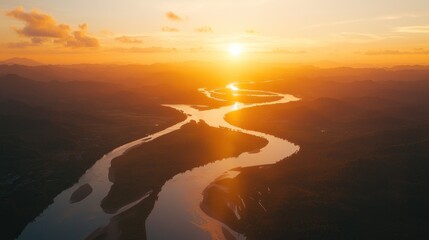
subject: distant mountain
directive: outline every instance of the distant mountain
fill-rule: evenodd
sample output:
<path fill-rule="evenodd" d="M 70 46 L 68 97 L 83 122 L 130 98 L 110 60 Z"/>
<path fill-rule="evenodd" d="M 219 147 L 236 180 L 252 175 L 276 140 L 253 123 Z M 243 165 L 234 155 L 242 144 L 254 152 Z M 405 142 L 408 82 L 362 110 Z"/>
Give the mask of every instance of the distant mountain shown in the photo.
<path fill-rule="evenodd" d="M 8 59 L 5 60 L 1 61 L 0 60 L 0 65 L 16 65 L 33 66 L 38 66 L 43 65 L 43 64 L 34 60 L 26 58 L 12 58 Z"/>
<path fill-rule="evenodd" d="M 398 65 L 400 66 L 395 66 L 390 69 L 397 70 L 425 70 L 429 69 L 429 66 L 427 65 Z"/>

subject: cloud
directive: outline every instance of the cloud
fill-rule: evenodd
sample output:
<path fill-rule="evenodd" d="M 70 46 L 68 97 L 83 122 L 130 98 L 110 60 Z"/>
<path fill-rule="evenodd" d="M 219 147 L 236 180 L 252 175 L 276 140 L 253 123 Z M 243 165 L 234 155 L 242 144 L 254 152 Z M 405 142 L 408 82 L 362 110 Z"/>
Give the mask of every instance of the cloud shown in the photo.
<path fill-rule="evenodd" d="M 245 33 L 250 34 L 256 34 L 257 32 L 255 30 L 251 29 L 247 29 L 246 28 Z"/>
<path fill-rule="evenodd" d="M 41 37 L 35 37 L 31 38 L 31 43 L 34 45 L 40 45 L 48 41 L 48 39 Z"/>
<path fill-rule="evenodd" d="M 275 49 L 266 53 L 277 54 L 305 54 L 308 52 L 301 50 L 295 50 L 279 49 Z"/>
<path fill-rule="evenodd" d="M 341 36 L 349 39 L 360 40 L 379 40 L 383 38 L 378 35 L 369 33 L 365 33 L 347 32 L 343 32 L 339 34 Z"/>
<path fill-rule="evenodd" d="M 100 33 L 103 37 L 104 36 L 110 37 L 115 35 L 114 32 L 111 31 L 107 29 L 104 29 L 100 31 Z"/>
<path fill-rule="evenodd" d="M 170 11 L 166 13 L 167 20 L 168 19 L 172 21 L 181 21 L 184 19 L 173 12 Z"/>
<path fill-rule="evenodd" d="M 171 27 L 170 27 L 165 26 L 161 28 L 161 31 L 166 32 L 179 32 L 179 29 Z"/>
<path fill-rule="evenodd" d="M 395 29 L 395 32 L 402 33 L 429 33 L 429 25 L 425 25 L 421 26 L 411 26 L 399 27 Z"/>
<path fill-rule="evenodd" d="M 209 26 L 201 26 L 203 27 L 196 28 L 195 31 L 199 33 L 212 33 L 213 31 L 211 27 Z"/>
<path fill-rule="evenodd" d="M 391 37 L 393 36 L 386 36 L 378 35 L 370 33 L 366 33 L 346 32 L 340 32 L 342 33 L 331 34 L 327 40 L 331 42 L 338 42 L 359 43 L 368 43 L 383 40 Z"/>
<path fill-rule="evenodd" d="M 177 49 L 175 48 L 168 48 L 160 47 L 152 46 L 154 47 L 140 48 L 135 47 L 131 48 L 114 48 L 109 50 L 111 51 L 123 53 L 166 53 L 177 52 Z"/>
<path fill-rule="evenodd" d="M 249 51 L 250 53 L 259 54 L 280 54 L 278 55 L 285 54 L 283 55 L 292 54 L 290 55 L 297 54 L 307 54 L 308 52 L 303 50 L 299 50 L 287 49 L 275 48 L 277 49 L 273 49 L 259 50 Z"/>
<path fill-rule="evenodd" d="M 398 14 L 394 15 L 388 15 L 382 16 L 375 18 L 378 20 L 387 20 L 385 21 L 391 20 L 395 20 L 407 18 L 416 18 L 421 17 L 421 15 L 411 14 Z"/>
<path fill-rule="evenodd" d="M 394 15 L 385 15 L 376 17 L 368 18 L 364 18 L 350 19 L 332 22 L 322 23 L 312 25 L 305 27 L 305 29 L 322 27 L 323 26 L 328 26 L 343 25 L 359 23 L 375 22 L 380 21 L 391 21 L 410 18 L 417 18 L 425 16 L 426 15 L 406 14 L 398 14 Z"/>
<path fill-rule="evenodd" d="M 396 50 L 375 50 L 363 52 L 359 52 L 365 55 L 373 56 L 392 55 L 429 55 L 429 50 L 423 49 L 415 49 L 410 51 Z"/>
<path fill-rule="evenodd" d="M 5 15 L 25 23 L 24 28 L 15 28 L 15 31 L 21 36 L 28 38 L 30 42 L 11 43 L 10 46 L 15 47 L 20 46 L 20 47 L 40 45 L 46 42 L 51 42 L 64 45 L 66 47 L 78 48 L 79 47 L 99 47 L 99 41 L 94 37 L 88 36 L 87 31 L 88 27 L 87 24 L 81 24 L 77 30 L 71 31 L 70 25 L 57 23 L 53 17 L 47 14 L 34 10 L 27 12 L 26 13 L 22 7 L 17 8 L 7 12 Z"/>
<path fill-rule="evenodd" d="M 115 40 L 123 43 L 132 44 L 139 44 L 143 42 L 140 39 L 133 37 L 126 36 L 123 36 L 115 38 Z"/>
<path fill-rule="evenodd" d="M 30 12 L 26 13 L 22 7 L 19 7 L 6 13 L 7 16 L 14 18 L 21 21 L 25 22 L 25 26 L 20 29 L 14 29 L 17 33 L 23 36 L 30 37 L 45 37 L 60 38 L 67 37 L 71 28 L 65 24 L 57 24 L 54 18 L 46 14 L 33 10 Z"/>
<path fill-rule="evenodd" d="M 87 28 L 88 30 L 87 24 L 83 24 L 79 25 L 79 30 L 74 31 L 71 38 L 69 36 L 65 42 L 65 46 L 74 48 L 93 47 L 98 47 L 99 43 L 98 39 L 87 35 Z"/>
<path fill-rule="evenodd" d="M 35 44 L 31 42 L 27 41 L 22 41 L 20 42 L 16 42 L 8 43 L 6 46 L 9 48 L 25 48 L 31 46 L 35 46 Z"/>

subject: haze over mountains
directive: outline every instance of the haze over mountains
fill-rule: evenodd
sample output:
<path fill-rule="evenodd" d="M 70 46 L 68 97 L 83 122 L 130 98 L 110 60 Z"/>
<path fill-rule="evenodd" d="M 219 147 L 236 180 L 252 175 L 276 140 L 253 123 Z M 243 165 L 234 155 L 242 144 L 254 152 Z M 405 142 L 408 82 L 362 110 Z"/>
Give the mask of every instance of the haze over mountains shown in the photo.
<path fill-rule="evenodd" d="M 38 66 L 43 65 L 43 64 L 34 60 L 26 58 L 11 58 L 9 59 L 8 59 L 0 61 L 0 65 L 15 65 L 32 66 Z"/>

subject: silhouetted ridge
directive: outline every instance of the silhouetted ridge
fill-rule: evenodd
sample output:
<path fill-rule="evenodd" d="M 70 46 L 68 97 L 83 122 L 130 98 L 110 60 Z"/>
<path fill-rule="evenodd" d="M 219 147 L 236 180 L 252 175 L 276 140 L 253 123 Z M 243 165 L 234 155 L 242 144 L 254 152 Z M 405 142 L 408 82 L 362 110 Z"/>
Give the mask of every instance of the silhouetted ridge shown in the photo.
<path fill-rule="evenodd" d="M 38 66 L 43 65 L 43 64 L 34 60 L 26 58 L 12 58 L 8 59 L 5 60 L 1 61 L 0 60 L 0 65 L 15 65 L 32 66 Z"/>

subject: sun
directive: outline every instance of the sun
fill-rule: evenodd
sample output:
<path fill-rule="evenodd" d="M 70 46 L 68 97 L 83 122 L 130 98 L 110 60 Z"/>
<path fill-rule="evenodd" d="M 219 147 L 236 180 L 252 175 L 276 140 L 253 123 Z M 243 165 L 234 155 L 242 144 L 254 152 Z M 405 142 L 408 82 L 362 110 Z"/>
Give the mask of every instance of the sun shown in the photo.
<path fill-rule="evenodd" d="M 239 57 L 241 54 L 243 50 L 242 46 L 240 44 L 236 43 L 233 43 L 229 45 L 229 49 L 228 50 L 231 56 L 235 57 Z"/>

